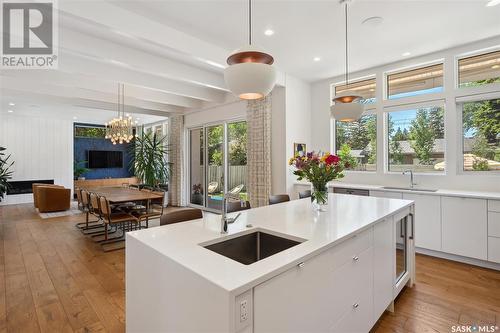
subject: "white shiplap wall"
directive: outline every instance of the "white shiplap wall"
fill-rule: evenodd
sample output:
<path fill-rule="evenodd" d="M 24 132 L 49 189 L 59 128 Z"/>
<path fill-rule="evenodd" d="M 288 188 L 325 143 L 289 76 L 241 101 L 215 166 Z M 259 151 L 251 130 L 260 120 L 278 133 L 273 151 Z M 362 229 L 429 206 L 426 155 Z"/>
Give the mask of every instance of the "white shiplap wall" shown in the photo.
<path fill-rule="evenodd" d="M 55 183 L 69 188 L 73 188 L 73 124 L 71 120 L 37 116 L 33 117 L 2 113 L 0 117 L 0 146 L 7 148 L 7 153 L 12 155 L 11 159 L 16 162 L 13 167 L 14 172 L 12 180 L 54 179 Z M 10 204 L 32 202 L 32 194 L 27 195 L 14 195 L 6 197 L 2 204 Z"/>

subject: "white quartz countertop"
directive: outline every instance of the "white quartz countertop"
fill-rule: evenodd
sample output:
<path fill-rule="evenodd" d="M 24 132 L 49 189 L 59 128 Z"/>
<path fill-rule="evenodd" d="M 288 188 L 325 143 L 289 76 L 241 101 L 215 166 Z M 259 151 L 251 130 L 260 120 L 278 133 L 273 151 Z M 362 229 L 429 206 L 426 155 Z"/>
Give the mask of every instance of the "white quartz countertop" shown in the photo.
<path fill-rule="evenodd" d="M 408 190 L 403 188 L 406 186 L 399 186 L 403 189 L 388 189 L 383 187 L 387 185 L 366 184 L 350 183 L 345 183 L 341 181 L 333 181 L 328 184 L 329 187 L 334 187 L 354 189 L 375 190 L 380 191 L 409 193 L 427 195 L 447 196 L 466 197 L 483 199 L 500 200 L 500 184 L 499 187 L 499 191 L 494 192 L 486 191 L 455 190 L 451 189 L 438 189 L 434 192 L 428 191 L 422 191 Z M 302 181 L 303 182 L 295 182 L 295 185 L 304 186 L 310 186 L 310 183 Z M 420 187 L 424 189 L 435 189 L 430 187 Z M 420 188 L 418 185 L 414 188 L 418 189 Z"/>
<path fill-rule="evenodd" d="M 371 197 L 366 197 L 336 194 L 329 194 L 328 212 L 317 212 L 313 210 L 309 198 L 243 211 L 237 221 L 228 227 L 228 234 L 224 235 L 220 234 L 220 215 L 205 214 L 203 219 L 163 226 L 127 233 L 127 238 L 132 237 L 195 273 L 230 292 L 240 293 L 282 272 L 380 221 L 385 217 L 401 211 L 412 204 L 412 201 Z M 245 265 L 204 248 L 199 244 L 232 238 L 241 234 L 248 233 L 256 229 L 266 231 L 293 239 L 306 239 L 303 243 L 249 265 Z M 235 216 L 236 212 L 228 215 Z M 248 228 L 249 223 L 253 227 Z"/>

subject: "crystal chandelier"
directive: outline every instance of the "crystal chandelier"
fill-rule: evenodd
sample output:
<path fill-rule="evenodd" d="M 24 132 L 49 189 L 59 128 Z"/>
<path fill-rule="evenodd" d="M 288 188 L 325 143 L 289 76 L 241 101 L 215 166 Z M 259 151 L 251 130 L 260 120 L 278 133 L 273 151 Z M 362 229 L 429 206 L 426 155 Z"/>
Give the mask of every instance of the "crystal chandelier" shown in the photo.
<path fill-rule="evenodd" d="M 106 131 L 105 139 L 110 139 L 113 144 L 118 144 L 128 143 L 134 138 L 133 131 L 132 116 L 125 116 L 124 91 L 124 85 L 119 83 L 118 88 L 118 102 L 117 106 L 118 112 L 118 117 L 112 119 L 109 123 L 105 123 Z"/>

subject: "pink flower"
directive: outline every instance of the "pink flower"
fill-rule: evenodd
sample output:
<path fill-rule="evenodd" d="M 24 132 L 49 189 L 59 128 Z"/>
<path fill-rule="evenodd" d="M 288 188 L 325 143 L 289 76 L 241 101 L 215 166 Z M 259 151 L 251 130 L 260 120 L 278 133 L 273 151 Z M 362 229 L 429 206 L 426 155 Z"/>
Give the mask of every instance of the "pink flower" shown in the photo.
<path fill-rule="evenodd" d="M 325 163 L 328 165 L 337 164 L 339 161 L 339 157 L 335 155 L 330 155 L 326 158 Z"/>

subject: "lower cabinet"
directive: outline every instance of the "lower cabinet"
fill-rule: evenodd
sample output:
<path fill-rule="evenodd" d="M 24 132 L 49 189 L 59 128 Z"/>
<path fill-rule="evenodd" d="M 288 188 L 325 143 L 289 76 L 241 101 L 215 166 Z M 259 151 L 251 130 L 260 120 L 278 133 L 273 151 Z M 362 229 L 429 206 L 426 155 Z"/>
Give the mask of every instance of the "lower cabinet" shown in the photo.
<path fill-rule="evenodd" d="M 394 298 L 394 287 L 395 251 L 393 218 L 390 217 L 371 228 L 255 287 L 253 295 L 254 313 L 254 332 L 331 332 L 352 333 L 368 332 Z"/>
<path fill-rule="evenodd" d="M 439 196 L 435 196 L 407 193 L 403 193 L 403 199 L 409 200 L 413 200 L 415 203 L 415 246 L 438 251 L 442 251 L 441 240 L 442 231 L 441 220 L 441 201 Z"/>
<path fill-rule="evenodd" d="M 487 200 L 456 197 L 446 197 L 441 197 L 442 213 L 442 250 L 449 253 L 478 259 L 487 260 L 488 246 L 487 217 Z"/>

